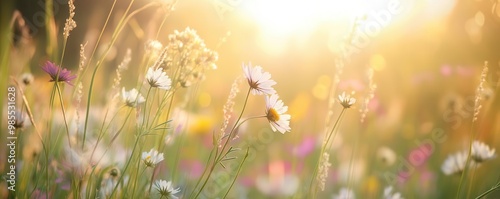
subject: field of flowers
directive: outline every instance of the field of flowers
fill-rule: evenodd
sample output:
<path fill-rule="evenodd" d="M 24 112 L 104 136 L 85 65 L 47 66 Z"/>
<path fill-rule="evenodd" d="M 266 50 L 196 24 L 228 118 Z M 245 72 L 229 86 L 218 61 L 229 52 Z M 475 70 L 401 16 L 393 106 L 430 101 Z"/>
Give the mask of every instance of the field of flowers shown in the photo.
<path fill-rule="evenodd" d="M 406 0 L 305 1 L 263 0 L 87 0 L 8 0 L 0 2 L 0 84 L 1 96 L 0 149 L 0 198 L 316 198 L 350 199 L 381 198 L 385 199 L 440 198 L 500 198 L 500 161 L 496 151 L 500 144 L 500 1 L 468 1 L 444 0 L 439 2 Z"/>

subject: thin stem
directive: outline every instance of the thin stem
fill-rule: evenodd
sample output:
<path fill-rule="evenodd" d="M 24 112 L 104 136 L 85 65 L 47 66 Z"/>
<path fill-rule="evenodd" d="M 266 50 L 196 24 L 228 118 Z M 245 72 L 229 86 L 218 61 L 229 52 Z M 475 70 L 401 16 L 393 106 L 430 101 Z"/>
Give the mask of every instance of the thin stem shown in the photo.
<path fill-rule="evenodd" d="M 165 23 L 170 13 L 171 8 L 173 6 L 177 3 L 177 0 L 173 0 L 175 1 L 171 4 L 171 7 L 169 7 L 170 10 L 168 10 L 168 14 L 166 14 L 161 23 L 156 34 L 156 35 L 155 39 L 159 39 L 158 38 L 163 26 Z"/>
<path fill-rule="evenodd" d="M 146 166 L 141 172 L 141 175 L 140 175 L 139 174 L 139 168 L 136 169 L 136 176 L 133 188 L 132 195 L 131 195 L 133 199 L 135 196 L 135 192 L 137 183 L 138 183 L 137 181 L 139 177 L 140 176 L 141 176 L 142 176 L 147 168 Z M 138 162 L 140 162 L 139 160 Z"/>
<path fill-rule="evenodd" d="M 234 132 L 234 131 L 238 125 L 240 120 L 241 120 L 243 114 L 247 105 L 248 100 L 250 92 L 251 92 L 251 87 L 249 87 L 249 88 L 246 95 L 242 110 L 239 116 L 229 134 L 228 137 L 225 142 L 220 152 L 220 154 L 221 156 L 223 152 L 227 146 L 228 143 Z M 216 153 L 216 160 L 218 160 L 222 157 L 219 157 Z"/>
<path fill-rule="evenodd" d="M 95 44 L 89 59 L 85 67 L 83 73 L 82 71 L 80 78 L 79 76 L 76 82 L 80 82 L 82 76 L 86 73 L 87 69 L 90 65 L 96 52 L 103 34 L 106 28 L 112 13 L 116 4 L 117 0 L 114 0 L 107 17 L 96 42 L 96 44 Z"/>
<path fill-rule="evenodd" d="M 209 165 L 211 159 L 214 152 L 214 149 L 212 149 L 209 156 L 207 160 L 206 166 L 204 170 L 200 176 L 200 177 L 194 187 L 193 190 L 190 195 L 194 194 L 194 192 L 198 186 L 201 181 L 201 180 L 206 173 L 209 167 L 208 165 Z"/>
<path fill-rule="evenodd" d="M 207 176 L 202 186 L 198 192 L 195 196 L 196 199 L 201 193 L 210 178 L 211 174 L 212 174 L 215 167 L 219 162 L 226 147 L 236 127 L 241 119 L 242 116 L 245 110 L 248 100 L 251 89 L 251 87 L 250 86 L 246 95 L 244 104 L 241 112 L 239 116 L 229 134 L 221 150 L 220 149 L 220 153 L 216 153 L 215 156 L 214 160 L 211 166 L 210 171 Z M 217 147 L 219 146 L 215 146 L 213 147 Z"/>
<path fill-rule="evenodd" d="M 59 64 L 60 62 L 59 66 L 63 67 L 62 66 L 65 54 L 65 52 L 67 44 L 67 38 L 64 38 L 63 41 L 63 49 L 61 55 L 60 61 Z"/>
<path fill-rule="evenodd" d="M 464 180 L 466 180 L 466 175 L 470 166 L 472 149 L 472 145 L 475 137 L 475 134 L 473 130 L 474 128 L 474 120 L 471 125 L 471 130 L 470 128 L 471 135 L 468 152 L 467 160 L 463 171 L 461 174 L 461 176 L 458 189 L 456 195 L 456 199 L 459 199 L 463 183 L 464 183 Z"/>
<path fill-rule="evenodd" d="M 143 121 L 141 125 L 142 126 L 141 129 L 143 129 L 144 128 L 144 124 L 146 124 L 145 129 L 146 127 L 147 129 L 147 125 L 146 121 L 147 123 L 146 117 L 147 109 L 147 105 L 149 97 L 150 92 L 152 88 L 151 85 L 148 90 L 144 104 L 145 104 L 144 107 Z M 152 107 L 152 102 L 151 104 L 151 109 Z M 153 100 L 154 102 L 154 97 Z"/>
<path fill-rule="evenodd" d="M 71 150 L 72 147 L 71 142 L 71 141 L 70 137 L 68 124 L 66 115 L 63 100 L 62 95 L 60 89 L 60 88 L 57 82 L 55 82 L 56 89 L 58 94 L 61 106 L 63 117 L 63 119 L 65 124 L 66 132 L 68 139 L 68 144 Z"/>
<path fill-rule="evenodd" d="M 98 63 L 97 64 L 93 72 L 89 89 L 86 117 L 85 121 L 84 130 L 84 136 L 82 144 L 82 148 L 84 148 L 85 140 L 87 129 L 89 112 L 90 108 L 92 93 L 93 88 L 94 84 L 94 80 L 98 70 L 102 64 L 106 56 L 115 42 L 119 34 L 123 29 L 124 25 L 123 25 L 114 31 L 111 41 L 108 47 Z M 156 3 L 152 2 L 134 11 L 127 16 L 125 14 L 122 18 L 121 22 L 127 23 L 129 19 L 138 13 L 156 4 Z M 132 0 L 128 7 L 130 7 L 132 3 L 135 0 Z"/>
<path fill-rule="evenodd" d="M 500 187 L 500 182 L 497 183 L 497 184 L 485 192 L 480 195 L 476 197 L 476 199 L 480 199 L 484 197 L 497 189 L 499 189 Z"/>
<path fill-rule="evenodd" d="M 328 145 L 329 142 L 332 136 L 333 133 L 333 140 L 336 137 L 337 133 L 337 131 L 334 131 L 341 120 L 342 117 L 346 109 L 347 108 L 343 108 L 333 127 L 331 131 L 332 132 L 330 132 L 325 144 Z"/>
<path fill-rule="evenodd" d="M 129 161 L 127 161 L 127 162 L 122 175 L 120 175 L 120 177 L 117 183 L 113 189 L 113 190 L 109 198 L 113 198 L 114 195 L 119 185 L 123 179 L 123 177 L 131 162 L 139 141 L 139 138 L 137 138 L 134 144 Z"/>
<path fill-rule="evenodd" d="M 156 172 L 156 168 L 153 168 L 153 172 L 150 180 L 150 183 L 148 191 L 148 195 L 149 195 L 151 191 L 154 178 Z"/>
<path fill-rule="evenodd" d="M 169 105 L 167 111 L 166 115 L 166 119 L 167 121 L 170 115 L 171 109 L 173 105 L 174 98 L 176 91 L 175 89 L 172 93 Z M 166 130 L 163 130 L 161 136 L 161 137 L 158 142 L 158 151 L 161 151 L 162 143 L 165 143 L 161 140 L 164 138 Z M 164 101 L 163 99 L 162 102 Z"/>
<path fill-rule="evenodd" d="M 356 157 L 357 149 L 359 144 L 360 138 L 359 134 L 357 134 L 354 146 L 350 159 L 349 168 L 348 185 L 348 190 L 352 190 L 353 183 L 354 183 L 352 178 L 353 175 L 354 165 L 353 165 L 355 157 Z M 348 194 L 347 198 L 351 197 L 349 196 L 350 192 L 348 192 Z"/>
<path fill-rule="evenodd" d="M 332 134 L 335 134 L 333 137 L 333 141 L 335 139 L 336 135 L 336 131 L 335 130 L 340 122 L 341 119 L 346 109 L 347 108 L 343 108 L 330 132 L 328 134 L 324 134 L 326 139 L 323 144 L 319 155 L 318 160 L 316 164 L 315 169 L 312 176 L 309 189 L 309 193 L 312 194 L 313 198 L 314 198 L 316 191 L 315 192 L 316 188 L 313 192 L 314 182 L 315 179 L 316 181 L 316 177 L 318 172 L 318 167 L 320 163 L 322 156 L 323 153 L 327 150 L 329 141 L 332 136 Z"/>
<path fill-rule="evenodd" d="M 236 126 L 235 130 L 239 128 L 239 126 L 240 126 L 247 121 L 252 119 L 263 118 L 268 117 L 265 115 L 261 115 L 259 116 L 255 116 L 246 118 L 240 122 L 241 123 L 236 124 Z M 229 134 L 224 136 L 223 137 L 222 139 L 226 137 L 229 137 Z"/>
<path fill-rule="evenodd" d="M 232 182 L 227 191 L 223 197 L 223 199 L 226 198 L 234 184 L 235 184 L 236 179 L 237 179 L 239 174 L 240 174 L 242 166 L 243 166 L 243 164 L 246 160 L 249 154 L 249 146 L 247 149 L 244 157 L 238 168 L 236 175 Z"/>
<path fill-rule="evenodd" d="M 471 178 L 468 189 L 467 194 L 467 198 L 471 198 L 470 197 L 472 190 L 474 182 L 476 172 L 477 164 L 474 164 L 473 167 Z"/>

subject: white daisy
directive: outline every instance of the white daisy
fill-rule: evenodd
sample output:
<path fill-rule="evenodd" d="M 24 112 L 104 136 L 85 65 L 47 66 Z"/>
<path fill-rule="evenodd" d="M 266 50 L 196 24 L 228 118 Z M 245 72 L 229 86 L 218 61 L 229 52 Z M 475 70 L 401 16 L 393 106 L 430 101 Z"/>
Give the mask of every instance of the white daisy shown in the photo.
<path fill-rule="evenodd" d="M 474 161 L 478 163 L 479 163 L 495 158 L 495 149 L 492 149 L 487 145 L 477 140 L 473 142 L 472 147 L 471 156 Z"/>
<path fill-rule="evenodd" d="M 356 101 L 356 99 L 351 97 L 348 93 L 347 96 L 344 91 L 342 94 L 338 96 L 339 101 L 341 105 L 345 108 L 350 108 Z"/>
<path fill-rule="evenodd" d="M 137 105 L 142 103 L 145 102 L 145 99 L 135 88 L 129 91 L 125 91 L 125 88 L 122 88 L 122 98 L 126 105 L 130 107 L 136 107 Z"/>
<path fill-rule="evenodd" d="M 171 181 L 159 180 L 158 179 L 155 183 L 155 187 L 161 196 L 160 198 L 174 199 L 178 199 L 178 197 L 173 194 L 175 194 L 180 192 L 180 188 L 174 188 Z"/>
<path fill-rule="evenodd" d="M 159 152 L 153 149 L 152 149 L 148 152 L 143 152 L 141 158 L 143 162 L 144 162 L 147 167 L 154 167 L 155 165 L 165 159 L 163 153 L 157 153 Z"/>
<path fill-rule="evenodd" d="M 332 196 L 332 199 L 355 199 L 355 196 L 353 191 L 347 188 L 342 188 L 340 189 L 338 194 Z"/>
<path fill-rule="evenodd" d="M 275 81 L 270 79 L 271 78 L 271 74 L 267 72 L 262 72 L 262 67 L 258 66 L 252 68 L 250 64 L 248 65 L 243 64 L 243 68 L 245 76 L 251 89 L 252 94 L 255 95 L 262 95 L 266 94 L 269 95 L 274 94 L 277 92 L 271 87 L 277 83 Z"/>
<path fill-rule="evenodd" d="M 283 101 L 278 99 L 280 97 L 276 94 L 274 94 L 270 96 L 266 96 L 266 116 L 271 126 L 272 130 L 276 132 L 276 130 L 284 134 L 285 132 L 289 132 L 291 129 L 289 125 L 291 117 L 289 114 L 284 113 L 288 110 L 288 106 L 284 106 L 284 105 Z"/>
<path fill-rule="evenodd" d="M 450 155 L 448 157 L 443 164 L 441 168 L 444 174 L 448 175 L 459 174 L 465 169 L 465 167 L 467 160 L 467 153 L 465 152 L 458 152 L 458 153 Z M 471 162 L 471 166 L 472 164 L 474 162 Z"/>
<path fill-rule="evenodd" d="M 403 198 L 399 192 L 394 192 L 393 194 L 393 187 L 391 186 L 389 186 L 384 189 L 384 194 L 383 198 L 386 199 L 403 199 Z"/>
<path fill-rule="evenodd" d="M 163 68 L 159 68 L 155 70 L 151 67 L 147 70 L 146 78 L 151 87 L 157 87 L 160 89 L 167 90 L 171 88 L 171 83 L 172 83 L 171 79 L 167 76 L 165 72 L 163 72 Z"/>

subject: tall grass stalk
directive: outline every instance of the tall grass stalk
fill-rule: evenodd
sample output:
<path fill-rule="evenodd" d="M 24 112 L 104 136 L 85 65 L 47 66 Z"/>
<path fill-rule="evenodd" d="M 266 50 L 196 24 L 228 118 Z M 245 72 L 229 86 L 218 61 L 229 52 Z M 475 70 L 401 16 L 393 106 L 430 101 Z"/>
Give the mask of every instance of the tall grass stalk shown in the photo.
<path fill-rule="evenodd" d="M 468 180 L 466 180 L 468 172 L 472 159 L 471 160 L 473 142 L 476 138 L 478 132 L 474 130 L 474 125 L 478 118 L 479 112 L 481 108 L 481 103 L 483 92 L 483 85 L 486 80 L 486 78 L 488 71 L 488 62 L 485 62 L 481 74 L 481 78 L 478 86 L 476 90 L 476 94 L 475 99 L 473 117 L 472 122 L 470 130 L 470 139 L 468 149 L 468 153 L 466 163 L 460 179 L 459 186 L 456 195 L 456 199 L 459 199 L 463 183 L 464 183 Z M 467 195 L 469 194 L 468 192 Z"/>
<path fill-rule="evenodd" d="M 90 84 L 89 89 L 87 103 L 86 119 L 85 120 L 84 131 L 82 143 L 82 149 L 84 148 L 87 130 L 88 123 L 88 119 L 90 108 L 94 83 L 95 77 L 106 56 L 116 41 L 124 26 L 132 17 L 144 10 L 157 4 L 154 2 L 149 3 L 142 7 L 132 12 L 127 16 L 129 10 L 134 0 L 132 0 L 129 5 L 126 12 L 125 13 L 122 17 L 119 24 L 118 23 L 117 29 L 115 29 L 109 45 L 103 54 L 101 58 L 97 63 L 92 75 Z M 89 64 L 91 62 L 90 58 L 89 60 Z"/>
<path fill-rule="evenodd" d="M 316 195 L 318 186 L 313 186 L 317 183 L 314 183 L 317 178 L 319 165 L 323 154 L 325 152 L 329 149 L 330 139 L 334 140 L 336 136 L 337 132 L 338 131 L 335 131 L 340 123 L 342 117 L 346 109 L 347 108 L 343 108 L 340 113 L 331 130 L 329 133 L 325 134 L 325 138 L 322 146 L 320 152 L 318 159 L 315 165 L 315 167 L 310 184 L 309 189 L 309 193 L 313 199 L 314 197 L 315 199 Z M 333 134 L 333 139 L 332 137 Z"/>

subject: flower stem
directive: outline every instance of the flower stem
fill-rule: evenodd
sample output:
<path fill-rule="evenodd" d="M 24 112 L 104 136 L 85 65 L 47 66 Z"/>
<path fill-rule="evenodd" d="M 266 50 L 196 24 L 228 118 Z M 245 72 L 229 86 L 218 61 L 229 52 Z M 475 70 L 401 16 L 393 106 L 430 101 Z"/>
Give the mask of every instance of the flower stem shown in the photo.
<path fill-rule="evenodd" d="M 127 161 L 126 165 L 123 171 L 123 174 L 122 174 L 117 182 L 117 183 L 113 189 L 113 190 L 109 198 L 113 198 L 113 196 L 122 180 L 123 180 L 123 175 L 124 177 L 125 173 L 129 166 L 131 161 L 132 161 L 133 157 L 134 154 L 140 139 L 138 138 L 137 138 L 134 144 L 129 161 Z"/>
<path fill-rule="evenodd" d="M 357 134 L 355 139 L 355 143 L 353 148 L 352 151 L 349 164 L 348 184 L 348 190 L 354 190 L 352 189 L 354 181 L 352 178 L 353 178 L 354 165 L 353 165 L 356 155 L 360 139 L 360 138 L 359 134 Z M 349 195 L 350 193 L 349 191 L 348 194 L 347 198 L 352 197 Z"/>
<path fill-rule="evenodd" d="M 484 197 L 494 191 L 500 188 L 500 182 L 497 183 L 497 184 L 485 192 L 480 195 L 476 197 L 476 199 L 480 199 Z"/>
<path fill-rule="evenodd" d="M 245 155 L 239 166 L 235 177 L 232 182 L 227 191 L 223 197 L 223 199 L 226 198 L 234 184 L 237 179 L 238 176 L 241 171 L 241 169 L 249 154 L 249 146 L 246 151 Z"/>
<path fill-rule="evenodd" d="M 60 88 L 57 82 L 55 82 L 56 89 L 59 97 L 60 105 L 61 103 L 61 108 L 63 116 L 63 118 L 65 125 L 68 142 L 68 146 L 69 144 L 70 150 L 72 148 L 71 141 L 70 137 L 68 124 L 66 115 L 65 110 L 65 109 L 62 96 L 60 89 Z"/>
<path fill-rule="evenodd" d="M 241 112 L 239 116 L 229 134 L 228 137 L 225 142 L 220 152 L 219 156 L 216 153 L 216 158 L 214 158 L 218 161 L 221 157 L 218 157 L 223 153 L 231 137 L 231 136 L 238 125 L 240 120 L 241 120 L 243 114 L 245 110 L 248 100 L 251 89 L 251 87 L 249 87 L 249 88 L 246 95 L 243 107 Z"/>
<path fill-rule="evenodd" d="M 193 190 L 190 195 L 194 194 L 194 192 L 200 183 L 203 177 L 206 173 L 209 167 L 210 166 L 208 166 L 213 155 L 214 151 L 214 149 L 212 149 L 208 158 L 207 161 L 206 165 L 207 165 L 197 181 L 197 182 L 194 187 Z M 216 152 L 217 154 L 217 151 Z"/>
<path fill-rule="evenodd" d="M 458 189 L 456 195 L 456 199 L 459 199 L 463 183 L 464 183 L 466 179 L 466 175 L 470 166 L 472 150 L 472 145 L 475 137 L 474 128 L 474 120 L 471 125 L 471 127 L 470 132 L 471 136 L 469 144 L 468 154 L 465 166 L 463 171 L 461 174 L 461 176 Z"/>
<path fill-rule="evenodd" d="M 477 164 L 474 164 L 472 169 L 473 169 L 472 171 L 471 178 L 468 189 L 467 194 L 467 198 L 470 198 L 470 194 L 471 194 L 474 182 L 476 172 Z"/>
<path fill-rule="evenodd" d="M 312 198 L 315 198 L 316 192 L 317 189 L 315 187 L 313 191 L 314 184 L 315 186 L 314 180 L 316 180 L 318 172 L 318 168 L 321 160 L 322 155 L 326 150 L 327 152 L 328 145 L 332 136 L 334 133 L 332 141 L 333 140 L 334 140 L 336 136 L 336 132 L 335 130 L 339 124 L 342 117 L 346 109 L 347 108 L 343 108 L 332 128 L 330 132 L 327 134 L 325 134 L 325 136 L 326 140 L 324 141 L 322 146 L 320 152 L 311 180 L 309 190 L 309 194 L 312 194 Z"/>
<path fill-rule="evenodd" d="M 138 183 L 138 180 L 139 176 L 142 176 L 147 168 L 146 166 L 141 172 L 141 175 L 139 175 L 139 168 L 136 169 L 136 176 L 134 184 L 132 191 L 132 195 L 131 195 L 133 199 L 135 197 L 135 193 L 136 187 Z"/>
<path fill-rule="evenodd" d="M 220 152 L 215 154 L 214 160 L 211 166 L 210 165 L 210 170 L 202 186 L 197 193 L 194 198 L 197 198 L 201 193 L 210 178 L 211 174 L 212 174 L 215 167 L 220 161 L 224 152 L 225 148 L 226 148 L 229 141 L 234 131 L 238 125 L 241 119 L 246 107 L 251 89 L 251 87 L 250 86 L 246 95 L 243 107 L 241 112 L 239 116 L 231 130 Z M 217 146 L 212 146 L 215 147 L 219 147 Z M 222 137 L 221 140 L 223 139 Z"/>
<path fill-rule="evenodd" d="M 156 170 L 156 168 L 153 168 L 153 172 L 150 180 L 150 184 L 148 190 L 148 196 L 151 192 L 152 187 L 155 174 Z"/>

